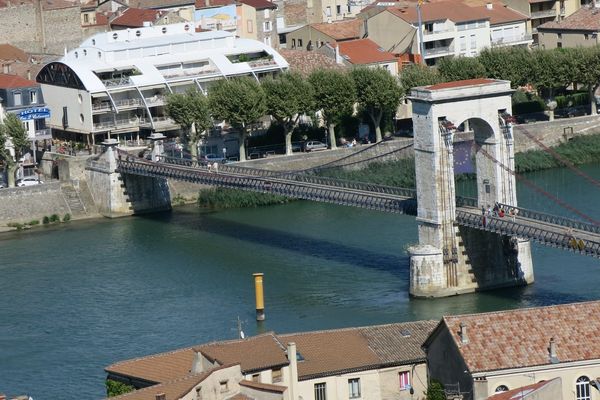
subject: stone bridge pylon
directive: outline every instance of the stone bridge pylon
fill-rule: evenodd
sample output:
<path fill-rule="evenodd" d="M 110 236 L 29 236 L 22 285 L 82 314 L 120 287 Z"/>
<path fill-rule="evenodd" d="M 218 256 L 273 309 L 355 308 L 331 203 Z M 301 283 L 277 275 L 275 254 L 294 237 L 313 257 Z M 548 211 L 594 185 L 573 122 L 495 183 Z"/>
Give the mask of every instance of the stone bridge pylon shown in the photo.
<path fill-rule="evenodd" d="M 419 245 L 410 248 L 410 294 L 417 297 L 440 297 L 506 286 L 524 285 L 534 282 L 529 241 L 456 225 L 453 141 L 454 128 L 462 124 L 474 132 L 478 206 L 486 208 L 497 203 L 517 205 L 514 169 L 514 146 L 510 124 L 505 124 L 503 118 L 511 113 L 511 90 L 509 82 L 489 79 L 475 79 L 464 81 L 450 82 L 412 89 L 411 97 L 413 114 L 415 163 L 417 188 Z"/>

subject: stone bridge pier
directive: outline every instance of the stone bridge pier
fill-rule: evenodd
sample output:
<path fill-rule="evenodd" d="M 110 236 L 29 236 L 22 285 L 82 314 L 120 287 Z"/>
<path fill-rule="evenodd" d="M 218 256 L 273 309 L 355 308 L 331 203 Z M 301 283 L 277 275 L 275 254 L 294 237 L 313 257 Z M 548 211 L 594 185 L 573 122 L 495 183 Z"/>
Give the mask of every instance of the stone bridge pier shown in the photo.
<path fill-rule="evenodd" d="M 167 210 L 171 209 L 170 190 L 166 179 L 162 179 L 128 174 L 121 174 L 117 169 L 117 146 L 118 142 L 114 139 L 109 139 L 102 143 L 104 152 L 95 159 L 89 160 L 86 166 L 86 174 L 92 196 L 100 213 L 104 216 L 113 218 L 122 216 Z M 164 136 L 160 134 L 151 134 L 150 138 L 153 142 L 150 157 L 156 162 L 163 152 L 163 142 Z"/>
<path fill-rule="evenodd" d="M 475 79 L 471 80 L 445 83 L 412 89 L 411 98 L 413 108 L 414 142 L 418 211 L 417 219 L 418 225 L 419 245 L 410 248 L 410 295 L 418 297 L 440 297 L 506 286 L 524 285 L 534 282 L 529 242 L 518 238 L 509 237 L 457 225 L 454 174 L 453 134 L 456 128 L 463 123 L 474 131 L 478 205 L 485 208 L 497 202 L 517 206 L 514 170 L 514 150 L 511 127 L 503 118 L 511 114 L 511 90 L 509 82 L 489 79 Z"/>

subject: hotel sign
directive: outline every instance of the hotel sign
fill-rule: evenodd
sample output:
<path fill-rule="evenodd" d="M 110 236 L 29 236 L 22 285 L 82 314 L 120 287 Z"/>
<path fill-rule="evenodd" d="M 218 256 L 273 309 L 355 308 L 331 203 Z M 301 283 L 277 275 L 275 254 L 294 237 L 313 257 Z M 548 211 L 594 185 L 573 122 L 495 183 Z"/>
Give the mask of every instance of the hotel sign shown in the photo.
<path fill-rule="evenodd" d="M 17 114 L 21 121 L 25 121 L 39 119 L 43 119 L 50 118 L 50 110 L 45 107 L 41 108 L 32 108 L 22 111 Z"/>

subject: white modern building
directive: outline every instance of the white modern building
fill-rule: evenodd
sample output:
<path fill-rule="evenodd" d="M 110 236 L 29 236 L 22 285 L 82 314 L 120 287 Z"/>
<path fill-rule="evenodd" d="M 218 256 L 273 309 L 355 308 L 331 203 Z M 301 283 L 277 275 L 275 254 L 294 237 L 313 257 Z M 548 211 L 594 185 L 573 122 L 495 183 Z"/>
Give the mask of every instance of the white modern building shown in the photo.
<path fill-rule="evenodd" d="M 288 63 L 275 50 L 256 40 L 236 38 L 232 33 L 220 31 L 196 32 L 192 23 L 155 26 L 100 33 L 89 38 L 58 61 L 46 65 L 37 76 L 49 108 L 53 111 L 47 124 L 54 129 L 55 136 L 87 141 L 89 145 L 112 134 L 128 137 L 145 136 L 153 132 L 166 132 L 180 128 L 165 115 L 165 96 L 171 93 L 179 93 L 194 87 L 205 93 L 212 82 L 226 77 L 241 76 L 252 76 L 257 79 L 288 69 Z"/>

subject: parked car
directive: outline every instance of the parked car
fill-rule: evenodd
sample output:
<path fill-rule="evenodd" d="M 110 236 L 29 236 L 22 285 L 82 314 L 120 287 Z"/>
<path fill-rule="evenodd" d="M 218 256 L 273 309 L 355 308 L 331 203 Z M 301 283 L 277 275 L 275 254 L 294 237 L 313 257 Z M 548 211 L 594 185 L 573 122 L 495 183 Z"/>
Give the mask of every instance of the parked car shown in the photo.
<path fill-rule="evenodd" d="M 307 141 L 304 146 L 304 150 L 307 152 L 314 151 L 325 150 L 327 149 L 327 145 L 319 141 Z"/>
<path fill-rule="evenodd" d="M 39 180 L 38 178 L 33 176 L 28 176 L 30 177 L 25 177 L 21 179 L 17 180 L 16 185 L 17 187 L 32 186 L 34 185 L 43 184 L 43 181 Z"/>

